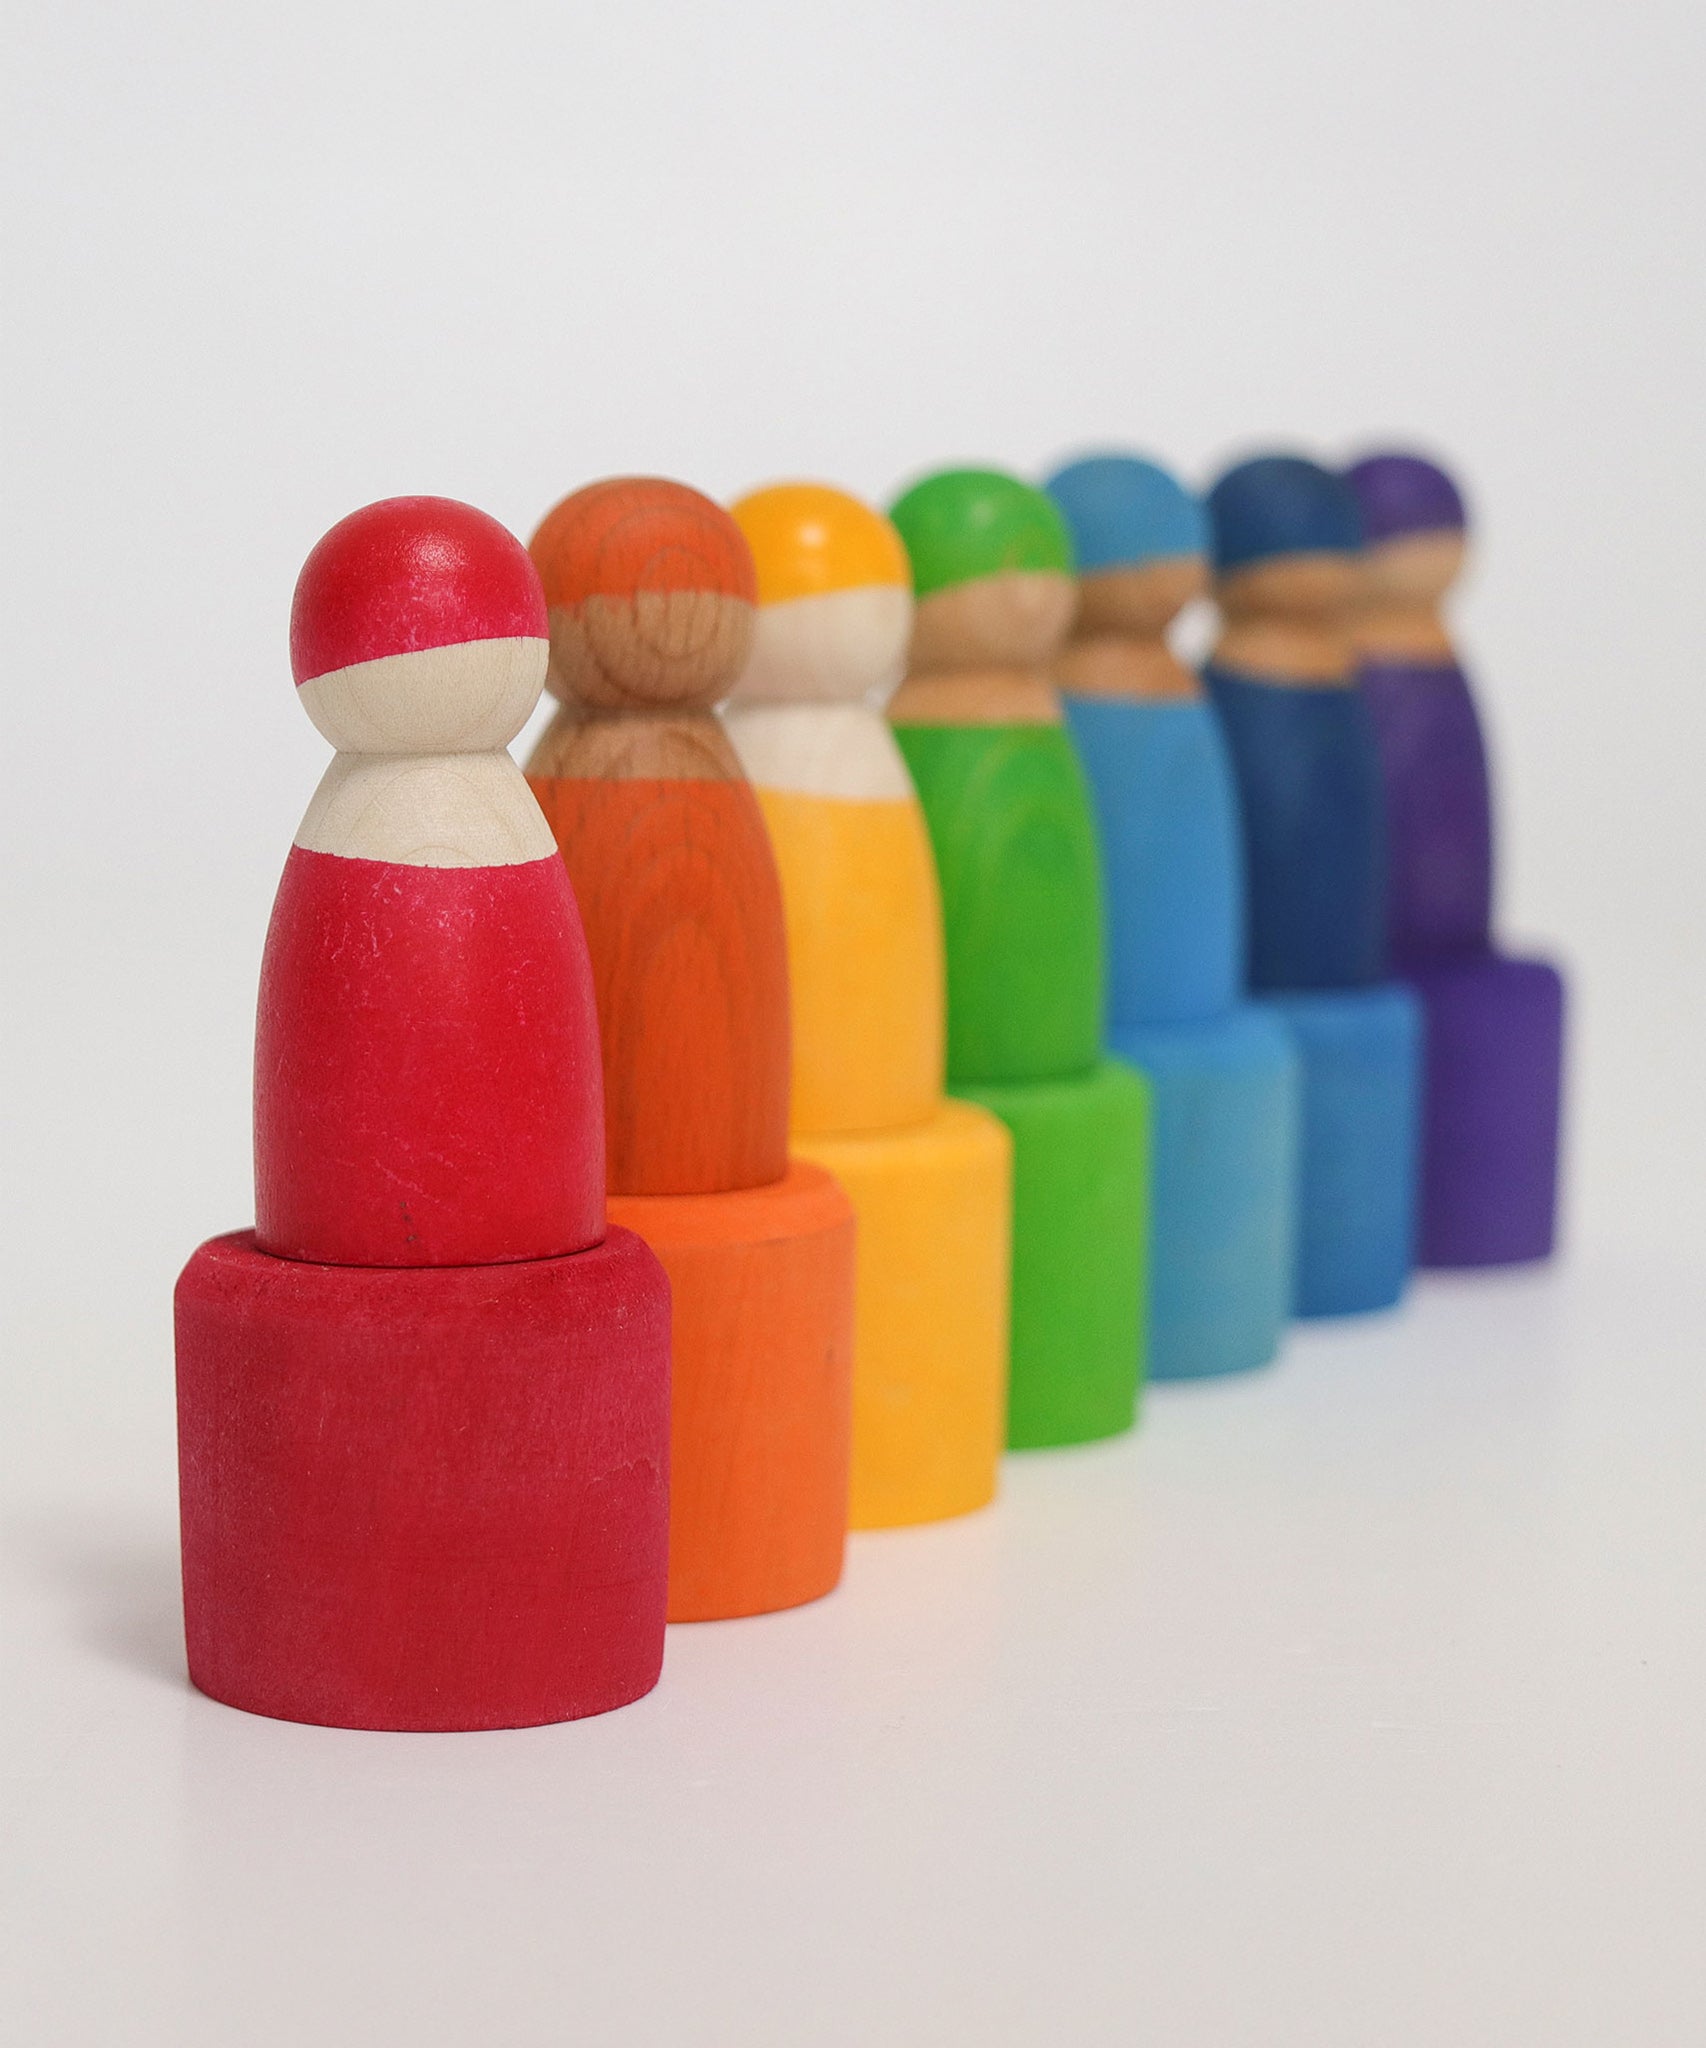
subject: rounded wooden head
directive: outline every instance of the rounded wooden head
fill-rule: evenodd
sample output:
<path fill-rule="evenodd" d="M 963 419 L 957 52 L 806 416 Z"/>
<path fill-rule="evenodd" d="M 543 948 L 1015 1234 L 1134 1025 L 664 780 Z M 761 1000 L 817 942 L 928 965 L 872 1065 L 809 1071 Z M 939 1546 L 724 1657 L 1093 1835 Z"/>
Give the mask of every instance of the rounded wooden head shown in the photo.
<path fill-rule="evenodd" d="M 1241 616 L 1268 614 L 1311 618 L 1337 611 L 1349 602 L 1356 590 L 1363 525 L 1355 496 L 1346 481 L 1304 457 L 1280 455 L 1250 459 L 1223 474 L 1208 495 L 1215 568 L 1215 593 L 1224 613 Z"/>
<path fill-rule="evenodd" d="M 1207 591 L 1208 518 L 1200 500 L 1159 465 L 1136 455 L 1110 453 L 1084 457 L 1054 472 L 1045 486 L 1068 525 L 1079 572 L 1079 605 L 1074 633 L 1080 638 L 1108 633 L 1158 638 L 1186 604 Z"/>
<path fill-rule="evenodd" d="M 624 477 L 589 486 L 563 500 L 542 522 L 529 545 L 549 606 L 551 654 L 548 686 L 563 702 L 600 710 L 680 710 L 709 707 L 728 692 L 745 661 L 751 640 L 757 586 L 751 551 L 729 513 L 692 488 L 666 479 Z"/>
<path fill-rule="evenodd" d="M 320 732 L 343 752 L 410 754 L 482 751 L 504 747 L 524 725 L 545 680 L 547 622 L 539 578 L 519 541 L 490 516 L 456 500 L 422 496 L 381 500 L 335 524 L 310 553 L 296 583 L 290 626 L 291 664 L 304 706 Z"/>
<path fill-rule="evenodd" d="M 1437 606 L 1462 571 L 1467 548 L 1467 514 L 1459 487 L 1437 463 L 1408 451 L 1389 451 L 1367 456 L 1346 470 L 1345 479 L 1358 500 L 1367 542 L 1360 591 L 1364 603 L 1377 606 Z"/>
<path fill-rule="evenodd" d="M 1070 628 L 1077 599 L 1071 541 L 1061 514 L 1046 494 L 1007 473 L 966 469 L 938 472 L 908 489 L 890 510 L 908 552 L 917 602 L 909 665 L 913 674 L 961 669 L 1046 667 Z"/>
<path fill-rule="evenodd" d="M 736 702 L 884 702 L 902 679 L 913 614 L 910 567 L 899 535 L 890 521 L 863 502 L 830 486 L 807 484 L 780 484 L 750 494 L 733 505 L 732 514 L 750 544 L 757 572 L 759 611 L 750 657 L 733 694 Z"/>

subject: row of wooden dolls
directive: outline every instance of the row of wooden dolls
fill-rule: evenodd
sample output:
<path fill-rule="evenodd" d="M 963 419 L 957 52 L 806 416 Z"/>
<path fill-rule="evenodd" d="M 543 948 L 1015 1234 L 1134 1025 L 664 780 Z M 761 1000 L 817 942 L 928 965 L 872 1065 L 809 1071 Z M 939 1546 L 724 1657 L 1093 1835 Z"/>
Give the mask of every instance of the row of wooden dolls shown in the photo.
<path fill-rule="evenodd" d="M 651 1688 L 666 1622 L 752 1615 L 818 1598 L 838 1582 L 847 1530 L 934 1521 L 989 1502 L 1002 1448 L 1083 1443 L 1130 1427 L 1143 1377 L 1236 1371 L 1272 1357 L 1288 1318 L 1389 1306 L 1412 1266 L 1536 1259 L 1552 1244 L 1562 998 L 1556 973 L 1491 946 L 1488 774 L 1475 710 L 1438 613 L 1463 554 L 1462 500 L 1437 466 L 1388 453 L 1339 475 L 1292 455 L 1241 463 L 1200 502 L 1154 464 L 1121 454 L 1075 461 L 1039 488 L 995 470 L 947 470 L 912 486 L 886 516 L 828 486 L 777 485 L 725 509 L 678 483 L 624 478 L 566 498 L 524 549 L 485 515 L 443 499 L 389 500 L 343 520 L 309 557 L 292 612 L 292 661 L 306 709 L 338 750 L 292 848 L 267 943 L 256 1044 L 256 1228 L 202 1246 L 178 1283 L 178 1359 L 186 1620 L 192 1678 L 215 1698 L 282 1717 L 388 1729 L 518 1726 L 602 1711 Z M 1167 629 L 1212 577 L 1223 632 L 1200 682 L 1168 649 Z M 561 707 L 521 778 L 507 752 L 547 676 Z"/>

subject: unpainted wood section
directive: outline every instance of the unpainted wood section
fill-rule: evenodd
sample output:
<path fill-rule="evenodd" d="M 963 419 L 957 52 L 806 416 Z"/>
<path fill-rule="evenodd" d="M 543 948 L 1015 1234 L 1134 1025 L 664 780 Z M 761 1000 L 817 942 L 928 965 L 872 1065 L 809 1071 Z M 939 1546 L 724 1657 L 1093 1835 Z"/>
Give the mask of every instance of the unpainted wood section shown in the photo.
<path fill-rule="evenodd" d="M 1329 688 L 1349 686 L 1354 680 L 1354 653 L 1348 633 L 1336 622 L 1313 624 L 1303 619 L 1240 616 L 1229 620 L 1213 650 L 1212 661 L 1216 667 L 1234 669 L 1251 680 Z"/>
<path fill-rule="evenodd" d="M 742 768 L 716 715 L 706 711 L 598 712 L 565 705 L 539 739 L 527 765 L 529 776 L 618 780 L 670 779 L 700 781 L 738 781 Z"/>
<path fill-rule="evenodd" d="M 580 905 L 592 961 L 603 1047 L 610 1192 L 678 1195 L 747 1188 L 779 1180 L 786 1169 L 789 1074 L 788 982 L 782 905 L 775 863 L 754 794 L 745 781 L 532 777 L 530 783 L 556 836 Z"/>
<path fill-rule="evenodd" d="M 1357 612 L 1350 623 L 1356 652 L 1360 658 L 1445 665 L 1456 661 L 1455 648 L 1443 621 L 1432 611 L 1383 610 L 1375 612 Z"/>
<path fill-rule="evenodd" d="M 419 867 L 462 868 L 519 864 L 543 858 L 554 850 L 553 837 L 517 766 L 507 752 L 390 756 L 339 752 L 327 768 L 298 829 L 295 844 L 310 851 Z"/>
<path fill-rule="evenodd" d="M 754 628 L 754 606 L 745 599 L 706 589 L 670 589 L 619 595 L 593 594 L 573 606 L 551 606 L 549 689 L 562 702 L 600 709 L 705 709 L 727 694 L 745 664 Z"/>
<path fill-rule="evenodd" d="M 1089 638 L 1110 632 L 1146 639 L 1159 638 L 1186 605 L 1207 593 L 1208 567 L 1200 556 L 1184 555 L 1087 573 L 1080 577 L 1078 607 L 1073 630 L 1076 638 Z"/>
<path fill-rule="evenodd" d="M 894 725 L 953 725 L 1060 724 L 1063 716 L 1057 693 L 1044 675 L 1034 670 L 996 669 L 953 673 L 928 673 L 909 676 L 890 703 L 889 716 Z"/>
<path fill-rule="evenodd" d="M 1127 633 L 1098 632 L 1091 637 L 1075 639 L 1057 657 L 1053 671 L 1055 683 L 1062 692 L 1082 696 L 1149 701 L 1187 701 L 1202 694 L 1199 680 L 1161 639 L 1143 639 Z"/>
<path fill-rule="evenodd" d="M 1458 530 L 1403 535 L 1367 548 L 1362 558 L 1349 627 L 1362 658 L 1449 664 L 1457 657 L 1441 613 L 1442 600 L 1461 573 L 1466 559 L 1466 536 Z"/>
<path fill-rule="evenodd" d="M 1046 668 L 1071 626 L 1078 599 L 1075 578 L 1056 571 L 1004 571 L 932 593 L 917 604 L 907 665 L 909 676 L 939 672 Z"/>
<path fill-rule="evenodd" d="M 1357 600 L 1361 570 L 1356 556 L 1337 550 L 1270 557 L 1220 574 L 1213 585 L 1216 604 L 1228 622 L 1245 619 L 1285 619 L 1314 626 L 1342 620 Z"/>
<path fill-rule="evenodd" d="M 547 647 L 542 638 L 518 637 L 475 641 L 372 659 L 316 676 L 299 686 L 299 700 L 317 729 L 341 752 L 376 754 L 441 754 L 482 752 L 506 746 L 522 728 L 540 696 L 545 678 Z"/>
<path fill-rule="evenodd" d="M 736 701 L 723 714 L 724 723 L 747 776 L 757 787 L 821 797 L 913 800 L 912 784 L 887 720 L 869 704 L 761 703 L 749 705 Z"/>
<path fill-rule="evenodd" d="M 882 705 L 896 688 L 905 670 L 914 607 L 909 589 L 892 585 L 875 585 L 829 592 L 765 605 L 758 612 L 751 650 L 731 696 L 731 704 L 802 702 Z"/>

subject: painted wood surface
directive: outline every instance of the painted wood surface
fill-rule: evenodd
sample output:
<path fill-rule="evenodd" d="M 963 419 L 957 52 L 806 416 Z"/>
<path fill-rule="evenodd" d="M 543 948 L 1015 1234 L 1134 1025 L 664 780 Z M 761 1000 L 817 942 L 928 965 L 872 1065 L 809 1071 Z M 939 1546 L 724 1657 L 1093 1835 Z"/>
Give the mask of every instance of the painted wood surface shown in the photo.
<path fill-rule="evenodd" d="M 1035 1448 L 1095 1440 L 1132 1427 L 1144 1374 L 1147 1271 L 1150 1120 L 1148 1090 L 1141 1076 L 1122 1060 L 1106 1059 L 1086 1074 L 1058 1080 L 967 1085 L 966 1097 L 999 1115 L 1011 1134 L 1014 1151 L 1012 1321 L 1007 1440 L 1013 1448 Z"/>
<path fill-rule="evenodd" d="M 785 926 L 775 864 L 756 799 L 745 781 L 533 778 L 532 785 L 560 847 L 585 922 L 602 1044 L 609 1189 L 622 1194 L 710 1193 L 777 1182 L 786 1170 L 790 1044 Z"/>
<path fill-rule="evenodd" d="M 1088 1070 L 1098 1056 L 1104 995 L 1100 864 L 1084 778 L 1068 736 L 1059 725 L 899 726 L 897 736 L 924 805 L 942 889 L 948 988 L 948 1071 L 952 1083 L 1051 1078 Z"/>
<path fill-rule="evenodd" d="M 723 509 L 685 485 L 645 477 L 597 484 L 569 496 L 544 519 L 532 543 L 551 614 L 551 687 L 564 707 L 529 768 L 585 913 L 603 1038 L 612 1215 L 645 1235 L 668 1271 L 675 1305 L 670 1615 L 712 1620 L 793 1605 L 825 1594 L 838 1580 L 847 1527 L 855 1246 L 854 1211 L 828 1174 L 788 1158 L 789 988 L 781 887 L 761 810 L 711 706 L 733 686 L 752 644 L 757 572 L 741 530 Z"/>
<path fill-rule="evenodd" d="M 1566 1003 L 1560 971 L 1546 960 L 1506 958 L 1493 937 L 1495 834 L 1487 751 L 1473 692 L 1455 652 L 1442 608 L 1466 561 L 1468 516 L 1457 485 L 1437 463 L 1406 450 L 1369 455 L 1346 472 L 1368 534 L 1352 619 L 1381 765 L 1389 828 L 1386 902 L 1392 963 L 1418 993 L 1426 1013 L 1419 1257 L 1424 1265 L 1456 1267 L 1508 1264 L 1547 1257 L 1555 1242 Z"/>
<path fill-rule="evenodd" d="M 645 1237 L 668 1275 L 673 1307 L 674 1371 L 669 1616 L 676 1621 L 719 1619 L 786 1608 L 821 1597 L 839 1582 L 847 1529 L 854 1331 L 855 1218 L 847 1197 L 828 1172 L 797 1160 L 775 1185 L 704 1196 L 612 1196 L 611 1218 Z"/>
<path fill-rule="evenodd" d="M 891 510 L 908 550 L 918 607 L 906 680 L 890 711 L 926 815 L 942 888 L 948 987 L 948 1065 L 951 1090 L 1000 1116 L 1014 1143 L 1008 1442 L 1016 1447 L 1087 1440 L 1131 1426 L 1143 1373 L 1149 1167 L 1147 1089 L 1138 1074 L 1102 1053 L 1104 998 L 1101 875 L 1090 797 L 1049 678 L 1077 605 L 1070 540 L 1059 512 L 1043 492 L 997 470 L 948 470 L 922 479 Z"/>
<path fill-rule="evenodd" d="M 310 806 L 276 899 L 262 967 L 255 1064 L 256 1221 L 261 1248 L 295 1258 L 364 1265 L 462 1264 L 562 1255 L 597 1243 L 603 1229 L 597 1027 L 582 924 L 537 808 L 504 748 L 536 703 L 544 678 L 546 615 L 539 584 L 519 543 L 486 515 L 448 500 L 407 498 L 366 508 L 336 525 L 307 558 L 292 605 L 292 661 L 305 707 L 340 750 Z"/>
<path fill-rule="evenodd" d="M 604 1221 L 601 1077 L 592 980 L 579 913 L 545 824 L 504 748 L 537 698 L 546 660 L 544 597 L 521 544 L 481 513 L 442 499 L 408 499 L 366 508 L 335 527 L 311 554 L 296 591 L 291 652 L 305 707 L 339 750 L 288 860 L 267 940 L 256 1037 L 257 1231 L 214 1240 L 193 1255 L 176 1292 L 178 1408 L 186 1634 L 193 1681 L 211 1696 L 258 1713 L 348 1727 L 445 1730 L 520 1726 L 602 1712 L 649 1691 L 661 1663 L 666 1594 L 669 1347 L 668 1282 L 647 1247 Z"/>
<path fill-rule="evenodd" d="M 654 479 L 619 479 L 572 494 L 544 520 L 532 544 L 551 612 L 550 686 L 566 710 L 529 765 L 531 786 L 551 826 L 586 921 L 602 1033 L 610 1191 L 628 1194 L 708 1194 L 777 1182 L 786 1169 L 789 1044 L 787 963 L 780 887 L 762 815 L 710 706 L 729 689 L 750 645 L 755 579 L 749 551 L 729 515 L 688 487 Z"/>
<path fill-rule="evenodd" d="M 555 855 L 516 866 L 438 868 L 342 857 L 295 847 L 286 863 L 263 957 L 255 1058 L 256 1219 L 261 1249 L 286 1257 L 351 1265 L 462 1265 L 563 1255 L 598 1243 L 605 1225 L 597 1013 L 581 920 Z"/>
<path fill-rule="evenodd" d="M 994 1499 L 1006 1421 L 1012 1183 L 1012 1140 L 998 1117 L 973 1104 L 947 1099 L 922 1122 L 891 1130 L 798 1139 L 801 1155 L 832 1171 L 854 1206 L 859 1230 L 850 1523 L 856 1529 L 898 1527 L 968 1513 Z"/>
<path fill-rule="evenodd" d="M 1225 474 L 1210 493 L 1217 554 L 1215 592 L 1224 623 L 1205 676 L 1227 741 L 1241 799 L 1247 877 L 1249 986 L 1258 991 L 1353 987 L 1377 980 L 1385 965 L 1385 810 L 1373 724 L 1355 682 L 1355 659 L 1346 619 L 1356 584 L 1360 518 L 1350 489 L 1328 472 L 1300 457 L 1258 457 Z"/>
<path fill-rule="evenodd" d="M 1237 791 L 1218 717 L 1195 676 L 1174 656 L 1166 637 L 1181 609 L 1207 587 L 1208 520 L 1202 502 L 1152 460 L 1111 451 L 1060 468 L 1046 485 L 1069 525 L 1080 564 L 1080 599 L 1073 638 L 1055 664 L 1070 731 L 1091 786 L 1103 856 L 1108 914 L 1109 1044 L 1143 1072 L 1151 1094 L 1152 1154 L 1148 1369 L 1154 1379 L 1194 1378 L 1255 1368 L 1274 1356 L 1291 1312 L 1300 1089 L 1295 1050 L 1282 1023 L 1244 1001 L 1244 852 Z"/>
<path fill-rule="evenodd" d="M 190 1677 L 205 1694 L 252 1713 L 358 1729 L 435 1730 L 516 1727 L 604 1712 L 650 1691 L 661 1667 L 667 1566 L 669 1295 L 659 1264 L 638 1238 L 614 1228 L 600 1246 L 568 1258 L 390 1271 L 271 1257 L 244 1231 L 203 1245 L 177 1283 L 176 1320 L 184 1602 Z"/>
<path fill-rule="evenodd" d="M 1357 584 L 1363 520 L 1345 481 L 1305 457 L 1282 454 L 1252 458 L 1222 475 L 1209 494 L 1222 631 L 1206 676 L 1234 763 L 1244 827 L 1249 925 L 1248 980 L 1290 1029 L 1302 1063 L 1294 1307 L 1304 1316 L 1362 1313 L 1396 1304 L 1412 1264 L 1421 1020 L 1412 994 L 1382 977 L 1385 967 L 1386 819 L 1373 722 L 1357 682 L 1348 619 Z"/>
<path fill-rule="evenodd" d="M 871 1132 L 924 1121 L 941 1101 L 944 1069 L 944 978 L 940 904 L 930 847 L 915 796 L 894 800 L 827 799 L 769 788 L 758 795 L 782 876 L 793 1001 L 792 1125 L 797 1136 Z"/>
<path fill-rule="evenodd" d="M 761 602 L 752 651 L 724 716 L 758 791 L 779 864 L 788 926 L 794 1046 L 792 1125 L 800 1151 L 837 1174 L 856 1212 L 859 1248 L 853 1384 L 852 1527 L 885 1527 L 961 1514 L 994 1496 L 1005 1406 L 1011 1181 L 1009 1137 L 993 1115 L 943 1099 L 945 1032 L 943 937 L 938 883 L 924 816 L 882 709 L 901 675 L 912 622 L 909 562 L 892 524 L 865 504 L 826 485 L 785 483 L 750 494 L 732 508 L 753 549 Z"/>

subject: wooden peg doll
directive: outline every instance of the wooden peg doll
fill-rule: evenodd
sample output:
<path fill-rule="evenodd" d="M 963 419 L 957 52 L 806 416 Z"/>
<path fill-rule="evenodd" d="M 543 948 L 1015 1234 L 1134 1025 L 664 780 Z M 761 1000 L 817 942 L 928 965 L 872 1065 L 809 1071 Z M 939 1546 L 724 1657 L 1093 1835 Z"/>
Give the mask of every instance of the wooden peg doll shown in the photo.
<path fill-rule="evenodd" d="M 847 1526 L 854 1271 L 854 1212 L 829 1173 L 788 1155 L 789 1001 L 781 891 L 761 812 L 711 706 L 733 686 L 751 642 L 756 584 L 750 549 L 730 516 L 702 494 L 668 480 L 641 478 L 594 484 L 562 501 L 531 542 L 550 612 L 551 688 L 564 707 L 529 761 L 529 776 L 583 906 L 603 1037 L 611 1214 L 651 1243 L 670 1277 L 674 1309 L 674 1409 L 670 1583 L 671 1619 L 708 1619 L 790 1606 L 826 1594 L 839 1580 Z"/>
<path fill-rule="evenodd" d="M 537 701 L 546 666 L 545 605 L 528 555 L 494 520 L 454 501 L 413 497 L 366 507 L 335 526 L 312 552 L 297 586 L 290 651 L 304 709 L 339 750 L 304 817 L 278 893 L 263 963 L 256 1049 L 256 1228 L 204 1244 L 179 1278 L 176 1319 L 185 1617 L 191 1677 L 205 1693 L 258 1714 L 351 1727 L 443 1730 L 518 1726 L 600 1712 L 649 1691 L 661 1666 L 667 1563 L 669 1293 L 645 1244 L 604 1219 L 601 1081 L 590 969 L 576 904 L 545 824 L 505 748 Z"/>
<path fill-rule="evenodd" d="M 993 1496 L 1005 1417 L 1012 1147 L 1003 1124 L 985 1109 L 944 1098 L 943 938 L 937 880 L 924 816 L 883 711 L 903 668 L 913 611 L 907 556 L 890 521 L 851 496 L 818 484 L 785 484 L 752 493 L 732 508 L 757 563 L 759 608 L 753 647 L 726 714 L 730 734 L 756 786 L 780 866 L 789 937 L 794 1043 L 793 1136 L 798 1149 L 834 1173 L 858 1211 L 859 1267 L 855 1345 L 852 1526 L 922 1522 L 980 1507 Z"/>
<path fill-rule="evenodd" d="M 1244 853 L 1235 787 L 1218 721 L 1196 676 L 1173 655 L 1165 634 L 1180 609 L 1206 589 L 1207 519 L 1201 504 L 1164 470 L 1134 455 L 1086 456 L 1058 471 L 1046 486 L 1070 527 L 1079 568 L 1079 603 L 1073 636 L 1054 663 L 1071 732 L 1092 787 L 1103 851 L 1108 911 L 1110 1045 L 1144 1072 L 1152 1093 L 1153 1143 L 1149 1372 L 1157 1378 L 1193 1377 L 1254 1367 L 1274 1355 L 1291 1308 L 1299 1074 L 1288 1030 L 1272 1012 L 1244 1001 Z"/>
<path fill-rule="evenodd" d="M 1249 984 L 1283 1016 L 1298 1043 L 1303 1075 L 1296 1307 L 1304 1316 L 1390 1307 L 1401 1296 L 1412 1263 L 1420 1019 L 1409 991 L 1384 980 L 1384 805 L 1372 728 L 1357 682 L 1346 620 L 1362 533 L 1355 499 L 1340 479 L 1305 458 L 1278 454 L 1244 462 L 1223 475 L 1208 496 L 1222 627 L 1206 676 L 1235 767 L 1245 842 Z"/>
<path fill-rule="evenodd" d="M 889 712 L 924 808 L 941 879 L 947 956 L 949 1089 L 1000 1114 L 1014 1138 L 1013 1290 L 1008 1439 L 1017 1447 L 1104 1437 L 1131 1425 L 1141 1379 L 1148 1178 L 1147 1094 L 1135 1070 L 1102 1052 L 1103 980 L 1101 877 L 1090 799 L 1047 671 L 1070 626 L 1075 599 L 1069 537 L 1047 496 L 1001 471 L 950 470 L 925 478 L 890 509 L 908 552 L 917 604 L 906 676 Z"/>
<path fill-rule="evenodd" d="M 1501 1265 L 1546 1257 L 1555 1239 L 1564 1003 L 1563 980 L 1551 962 L 1502 954 L 1492 940 L 1493 825 L 1486 749 L 1473 695 L 1442 616 L 1442 605 L 1466 558 L 1466 520 L 1461 494 L 1442 468 L 1418 455 L 1396 451 L 1369 456 L 1346 472 L 1368 534 L 1351 622 L 1380 762 L 1388 817 L 1386 904 L 1392 964 L 1421 997 L 1426 1022 L 1419 1258 L 1425 1266 Z"/>

